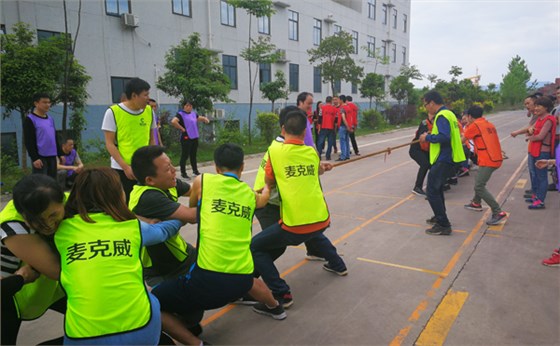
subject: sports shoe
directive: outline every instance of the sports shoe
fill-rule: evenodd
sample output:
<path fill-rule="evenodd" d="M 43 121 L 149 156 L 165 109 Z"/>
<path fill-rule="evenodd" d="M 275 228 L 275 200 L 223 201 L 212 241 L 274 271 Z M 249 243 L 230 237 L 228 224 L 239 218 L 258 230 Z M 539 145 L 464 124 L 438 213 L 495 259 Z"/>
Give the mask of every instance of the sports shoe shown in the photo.
<path fill-rule="evenodd" d="M 537 201 L 536 197 L 531 197 L 533 198 L 526 198 L 525 201 L 527 203 L 531 203 L 531 204 L 535 202 L 536 199 Z"/>
<path fill-rule="evenodd" d="M 493 214 L 491 218 L 485 223 L 488 225 L 497 225 L 502 223 L 505 222 L 505 217 L 506 219 L 507 215 L 503 210 L 502 212 L 495 214 Z"/>
<path fill-rule="evenodd" d="M 279 304 L 275 307 L 273 308 L 269 308 L 266 304 L 262 303 L 257 304 L 253 306 L 253 311 L 260 314 L 269 316 L 277 320 L 281 320 L 286 319 L 287 315 L 284 309 L 281 304 Z"/>
<path fill-rule="evenodd" d="M 462 167 L 457 175 L 457 177 L 463 177 L 471 175 L 469 173 L 469 169 L 464 167 Z"/>
<path fill-rule="evenodd" d="M 443 191 L 447 191 L 451 189 L 450 184 L 445 184 L 443 187 Z"/>
<path fill-rule="evenodd" d="M 420 196 L 426 196 L 426 194 L 423 190 L 423 189 L 419 187 L 415 187 L 412 189 L 412 193 L 413 193 Z"/>
<path fill-rule="evenodd" d="M 481 205 L 482 204 L 478 204 L 472 201 L 468 204 L 463 206 L 467 209 L 475 211 L 482 211 L 483 209 Z"/>
<path fill-rule="evenodd" d="M 436 216 L 432 216 L 431 218 L 426 220 L 427 225 L 428 224 L 435 225 L 437 222 Z"/>
<path fill-rule="evenodd" d="M 549 184 L 547 190 L 548 191 L 557 191 L 557 187 L 556 184 L 552 183 L 553 184 Z"/>
<path fill-rule="evenodd" d="M 425 233 L 429 235 L 450 235 L 452 231 L 452 230 L 451 226 L 444 227 L 436 223 L 432 228 L 426 230 Z"/>
<path fill-rule="evenodd" d="M 555 253 L 549 258 L 542 261 L 542 264 L 546 266 L 560 266 L 560 254 Z"/>
<path fill-rule="evenodd" d="M 532 194 L 524 194 L 524 198 L 527 199 L 536 197 L 535 196 L 535 195 L 531 193 Z"/>
<path fill-rule="evenodd" d="M 245 295 L 237 300 L 232 302 L 232 304 L 241 305 L 248 305 L 253 306 L 251 305 L 256 305 L 258 302 L 255 298 L 248 294 L 245 294 Z"/>
<path fill-rule="evenodd" d="M 525 190 L 524 193 L 527 194 L 533 194 L 533 191 L 529 189 L 530 190 Z"/>
<path fill-rule="evenodd" d="M 447 183 L 451 185 L 456 185 L 458 184 L 458 180 L 457 177 L 447 178 Z"/>
<path fill-rule="evenodd" d="M 528 209 L 532 209 L 530 210 L 537 209 L 545 209 L 545 204 L 538 199 L 535 199 L 533 203 L 528 206 Z"/>
<path fill-rule="evenodd" d="M 190 177 L 186 174 L 188 173 L 181 173 L 181 177 L 185 179 L 190 179 Z"/>
<path fill-rule="evenodd" d="M 335 268 L 330 267 L 328 263 L 326 263 L 323 265 L 323 269 L 329 272 L 336 274 L 340 276 L 346 276 L 348 273 L 347 269 L 345 266 L 344 269 L 339 270 L 333 269 Z"/>
<path fill-rule="evenodd" d="M 195 176 L 195 177 L 201 174 L 201 173 L 197 171 L 198 172 L 193 172 L 193 176 Z"/>
<path fill-rule="evenodd" d="M 293 305 L 293 298 L 290 292 L 289 292 L 277 297 L 276 294 L 274 297 L 282 306 L 285 309 L 287 309 Z"/>
<path fill-rule="evenodd" d="M 560 254 L 560 248 L 555 249 L 553 250 L 553 254 Z"/>
<path fill-rule="evenodd" d="M 305 257 L 307 260 L 312 261 L 326 261 L 326 259 L 324 257 L 312 255 L 312 254 L 307 253 Z"/>

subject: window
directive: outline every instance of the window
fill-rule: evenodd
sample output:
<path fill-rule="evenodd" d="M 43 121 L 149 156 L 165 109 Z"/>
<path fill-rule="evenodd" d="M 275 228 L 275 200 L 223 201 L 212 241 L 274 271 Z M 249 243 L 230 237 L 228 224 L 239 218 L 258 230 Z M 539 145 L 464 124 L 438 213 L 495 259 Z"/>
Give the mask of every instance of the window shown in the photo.
<path fill-rule="evenodd" d="M 6 34 L 6 28 L 4 24 L 0 24 L 0 28 L 1 34 L 5 34 L 4 35 Z"/>
<path fill-rule="evenodd" d="M 381 56 L 384 58 L 388 57 L 387 56 L 387 41 L 382 40 L 381 52 Z"/>
<path fill-rule="evenodd" d="M 258 32 L 261 34 L 265 34 L 270 35 L 270 17 L 266 16 L 262 16 L 264 17 L 258 17 Z"/>
<path fill-rule="evenodd" d="M 295 91 L 295 92 L 299 91 L 299 65 L 295 64 L 289 64 L 289 87 L 290 91 Z"/>
<path fill-rule="evenodd" d="M 299 22 L 299 16 L 298 12 L 293 11 L 289 9 L 288 19 L 289 17 L 289 40 L 299 41 L 299 32 L 298 28 Z"/>
<path fill-rule="evenodd" d="M 403 14 L 403 32 L 407 33 L 407 29 L 408 19 L 406 14 Z"/>
<path fill-rule="evenodd" d="M 376 16 L 376 0 L 368 0 L 368 18 L 375 20 Z"/>
<path fill-rule="evenodd" d="M 38 42 L 42 42 L 43 41 L 48 40 L 54 37 L 63 37 L 64 33 L 42 30 L 37 30 L 37 38 Z M 70 40 L 68 43 L 68 49 L 71 51 L 71 36 L 72 35 L 68 34 L 68 37 Z"/>
<path fill-rule="evenodd" d="M 397 26 L 398 13 L 397 9 L 393 9 L 393 28 L 395 28 L 396 30 Z"/>
<path fill-rule="evenodd" d="M 221 0 L 221 24 L 223 25 L 235 27 L 236 26 L 235 19 L 235 9 L 233 5 L 228 4 L 225 0 Z"/>
<path fill-rule="evenodd" d="M 237 68 L 237 57 L 235 56 L 226 55 L 222 55 L 222 59 L 223 67 L 224 74 L 226 74 L 230 81 L 230 88 L 233 89 L 237 89 L 238 87 Z"/>
<path fill-rule="evenodd" d="M 351 86 L 351 93 L 353 94 L 357 94 L 358 92 L 358 88 L 356 83 L 352 83 Z"/>
<path fill-rule="evenodd" d="M 133 78 L 127 77 L 111 77 L 111 87 L 112 103 L 116 104 L 121 102 L 121 96 L 124 92 L 126 83 L 127 83 Z"/>
<path fill-rule="evenodd" d="M 334 89 L 337 94 L 340 94 L 341 92 L 341 80 L 336 80 L 334 83 Z"/>
<path fill-rule="evenodd" d="M 392 43 L 392 62 L 395 63 L 396 63 L 396 43 Z"/>
<path fill-rule="evenodd" d="M 388 20 L 388 12 L 387 14 L 388 8 L 386 4 L 383 4 L 382 7 L 382 24 L 386 25 Z"/>
<path fill-rule="evenodd" d="M 322 38 L 322 21 L 318 19 L 314 19 L 313 34 L 313 44 L 318 46 L 319 45 L 320 45 Z"/>
<path fill-rule="evenodd" d="M 342 31 L 342 27 L 339 25 L 335 24 L 334 27 L 334 34 L 336 34 Z"/>
<path fill-rule="evenodd" d="M 403 46 L 402 49 L 402 64 L 405 65 L 407 64 L 406 57 L 407 51 L 406 47 Z"/>
<path fill-rule="evenodd" d="M 371 36 L 368 36 L 367 48 L 368 56 L 374 58 L 375 56 L 375 37 Z"/>
<path fill-rule="evenodd" d="M 358 54 L 358 32 L 356 31 L 352 31 L 352 42 L 354 53 L 354 54 Z"/>
<path fill-rule="evenodd" d="M 259 80 L 260 84 L 262 84 L 271 82 L 271 64 L 269 63 L 263 63 L 259 64 Z"/>
<path fill-rule="evenodd" d="M 106 14 L 108 15 L 119 16 L 122 14 L 127 13 L 131 13 L 130 7 L 130 1 L 128 0 L 105 0 Z"/>
<path fill-rule="evenodd" d="M 313 86 L 314 84 L 313 91 L 316 93 L 321 93 L 322 91 L 322 82 L 321 69 L 317 67 L 314 67 L 313 70 Z"/>
<path fill-rule="evenodd" d="M 172 12 L 175 14 L 191 17 L 191 0 L 172 0 Z"/>

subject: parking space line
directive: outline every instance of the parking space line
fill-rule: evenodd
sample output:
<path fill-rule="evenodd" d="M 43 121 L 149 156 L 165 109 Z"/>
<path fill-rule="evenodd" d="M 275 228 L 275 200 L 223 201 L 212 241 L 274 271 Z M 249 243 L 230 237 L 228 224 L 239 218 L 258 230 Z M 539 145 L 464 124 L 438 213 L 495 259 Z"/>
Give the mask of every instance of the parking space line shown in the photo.
<path fill-rule="evenodd" d="M 525 188 L 527 181 L 527 179 L 519 179 L 516 184 L 515 187 L 517 189 L 521 189 Z"/>
<path fill-rule="evenodd" d="M 402 265 L 386 262 L 385 262 L 369 259 L 358 257 L 357 260 L 358 260 L 371 263 L 379 264 L 387 266 L 410 270 L 436 275 L 441 277 L 445 277 L 447 275 L 446 274 L 439 272 L 426 269 L 419 268 Z"/>
<path fill-rule="evenodd" d="M 486 233 L 485 236 L 497 238 L 501 238 L 502 236 L 503 235 L 495 234 Z"/>
<path fill-rule="evenodd" d="M 426 345 L 433 346 L 443 345 L 449 332 L 460 312 L 465 302 L 469 295 L 468 292 L 464 292 L 449 290 L 438 307 L 426 326 L 424 330 L 420 335 L 415 345 L 422 346 Z"/>

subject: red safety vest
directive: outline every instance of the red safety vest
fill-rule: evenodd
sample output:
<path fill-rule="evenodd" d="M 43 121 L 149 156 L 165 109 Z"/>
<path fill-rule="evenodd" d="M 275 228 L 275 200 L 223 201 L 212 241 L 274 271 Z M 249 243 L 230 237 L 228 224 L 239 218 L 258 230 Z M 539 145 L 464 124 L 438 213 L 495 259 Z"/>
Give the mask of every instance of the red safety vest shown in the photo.
<path fill-rule="evenodd" d="M 554 156 L 555 142 L 556 124 L 556 120 L 552 115 L 548 114 L 542 118 L 538 118 L 534 125 L 534 131 L 533 135 L 538 135 L 541 131 L 546 121 L 549 120 L 552 122 L 552 126 L 550 134 L 550 145 L 543 143 L 544 139 L 541 141 L 531 141 L 529 144 L 529 153 L 534 157 L 538 157 L 540 154 L 542 145 L 550 146 L 550 150 L 551 158 L 555 157 Z"/>
<path fill-rule="evenodd" d="M 479 158 L 480 164 L 482 166 L 488 166 L 497 168 L 501 166 L 503 160 L 503 156 L 499 139 L 495 126 L 483 118 L 481 118 L 474 121 L 470 126 L 476 126 L 480 134 L 475 136 L 473 140 L 476 152 Z"/>
<path fill-rule="evenodd" d="M 423 122 L 426 126 L 427 125 L 428 130 L 428 134 L 432 134 L 431 133 L 433 126 L 433 122 L 428 119 L 423 120 Z M 421 150 L 428 152 L 429 152 L 429 150 L 430 142 L 426 141 L 422 143 L 420 143 Z M 416 135 L 419 136 L 418 132 Z"/>

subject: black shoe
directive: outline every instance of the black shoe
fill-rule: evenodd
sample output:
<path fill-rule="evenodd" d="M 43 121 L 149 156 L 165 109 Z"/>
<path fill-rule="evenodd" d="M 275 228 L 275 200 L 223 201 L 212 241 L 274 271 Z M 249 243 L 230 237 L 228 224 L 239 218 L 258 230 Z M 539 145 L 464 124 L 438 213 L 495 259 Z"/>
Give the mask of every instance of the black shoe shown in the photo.
<path fill-rule="evenodd" d="M 525 190 L 524 193 L 527 194 L 533 194 L 533 191 L 531 190 Z"/>
<path fill-rule="evenodd" d="M 346 159 L 340 158 L 339 158 L 334 161 L 343 161 Z"/>
<path fill-rule="evenodd" d="M 437 222 L 437 220 L 435 216 L 430 217 L 432 218 L 426 220 L 427 225 L 428 224 L 435 225 Z"/>
<path fill-rule="evenodd" d="M 202 327 L 198 322 L 197 324 L 192 326 L 186 328 L 193 334 L 193 335 L 198 337 L 203 331 Z"/>
<path fill-rule="evenodd" d="M 436 223 L 432 228 L 426 230 L 425 233 L 429 235 L 450 235 L 452 231 L 451 226 L 443 227 L 445 226 L 440 226 L 440 225 Z"/>
<path fill-rule="evenodd" d="M 181 173 L 181 177 L 185 179 L 190 179 L 190 177 L 186 174 L 188 173 Z"/>
<path fill-rule="evenodd" d="M 348 273 L 347 268 L 345 267 L 342 269 L 338 269 L 338 270 L 333 268 L 327 263 L 326 262 L 323 266 L 323 269 L 329 272 L 336 274 L 340 276 L 346 276 Z"/>
<path fill-rule="evenodd" d="M 426 194 L 423 190 L 423 189 L 419 187 L 416 187 L 412 189 L 412 193 L 413 193 L 420 196 L 426 196 Z"/>
<path fill-rule="evenodd" d="M 282 304 L 278 304 L 277 306 L 273 308 L 269 308 L 266 304 L 262 303 L 259 303 L 253 306 L 253 310 L 257 313 L 269 316 L 277 320 L 281 320 L 286 319 L 287 315 L 283 308 Z"/>
<path fill-rule="evenodd" d="M 451 188 L 449 184 L 445 184 L 443 187 L 443 191 L 447 191 L 451 189 Z"/>
<path fill-rule="evenodd" d="M 361 154 L 357 152 L 354 154 L 357 156 L 361 156 Z"/>
<path fill-rule="evenodd" d="M 331 159 L 330 155 L 329 157 L 328 155 L 326 158 L 327 161 L 330 161 Z"/>
<path fill-rule="evenodd" d="M 193 172 L 193 176 L 195 176 L 195 177 L 201 174 L 200 172 L 196 171 L 197 172 Z"/>
<path fill-rule="evenodd" d="M 293 305 L 293 298 L 290 292 L 288 292 L 279 296 L 275 295 L 274 296 L 275 299 L 281 304 L 284 309 L 287 309 Z"/>
<path fill-rule="evenodd" d="M 548 189 L 546 190 L 551 191 L 557 191 L 557 189 L 556 184 L 549 184 Z"/>
<path fill-rule="evenodd" d="M 455 177 L 447 179 L 447 183 L 453 185 L 457 185 L 458 183 L 458 179 Z"/>

